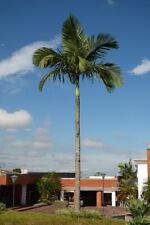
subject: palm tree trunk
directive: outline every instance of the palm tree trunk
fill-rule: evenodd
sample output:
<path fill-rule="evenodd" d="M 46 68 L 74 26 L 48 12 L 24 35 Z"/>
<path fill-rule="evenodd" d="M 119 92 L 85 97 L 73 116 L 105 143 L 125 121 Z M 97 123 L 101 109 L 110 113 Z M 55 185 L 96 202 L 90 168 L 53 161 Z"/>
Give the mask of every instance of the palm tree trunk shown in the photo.
<path fill-rule="evenodd" d="M 80 210 L 80 96 L 79 79 L 76 83 L 76 91 L 75 106 L 76 110 L 75 115 L 75 125 L 76 129 L 75 146 L 75 178 L 75 210 L 78 211 Z"/>

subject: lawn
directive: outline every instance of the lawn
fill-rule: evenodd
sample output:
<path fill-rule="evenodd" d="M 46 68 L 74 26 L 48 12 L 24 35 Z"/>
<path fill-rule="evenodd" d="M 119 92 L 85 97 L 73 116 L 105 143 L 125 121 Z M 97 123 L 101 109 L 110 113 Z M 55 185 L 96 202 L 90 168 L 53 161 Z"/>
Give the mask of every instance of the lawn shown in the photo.
<path fill-rule="evenodd" d="M 21 212 L 17 212 L 10 211 L 0 214 L 0 225 L 125 225 L 125 222 L 123 221 L 107 219 L 99 219 L 77 218 L 73 218 L 65 216 L 58 215 L 52 214 L 49 215 L 45 213 L 41 213 Z"/>

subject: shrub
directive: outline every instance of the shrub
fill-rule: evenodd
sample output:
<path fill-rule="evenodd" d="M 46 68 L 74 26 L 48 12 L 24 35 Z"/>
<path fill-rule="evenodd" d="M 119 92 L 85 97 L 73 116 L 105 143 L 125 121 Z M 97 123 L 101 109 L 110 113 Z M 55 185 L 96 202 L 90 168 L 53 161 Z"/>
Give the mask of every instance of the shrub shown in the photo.
<path fill-rule="evenodd" d="M 64 201 L 56 200 L 52 203 L 55 205 L 61 205 L 68 206 L 68 201 Z"/>
<path fill-rule="evenodd" d="M 139 199 L 133 199 L 129 201 L 128 204 L 129 210 L 131 213 L 133 218 L 140 216 L 142 217 L 147 214 L 147 213 L 149 209 L 148 205 L 143 201 Z"/>
<path fill-rule="evenodd" d="M 127 224 L 129 225 L 150 225 L 150 222 L 146 217 L 138 216 L 136 217 L 131 221 Z"/>
<path fill-rule="evenodd" d="M 6 204 L 5 204 L 2 202 L 0 202 L 0 213 L 4 212 L 5 210 L 6 212 Z"/>
<path fill-rule="evenodd" d="M 67 216 L 75 218 L 89 218 L 100 219 L 102 218 L 101 214 L 97 211 L 93 210 L 82 210 L 78 212 L 72 209 L 60 209 L 62 210 L 58 210 L 56 213 L 60 215 Z"/>
<path fill-rule="evenodd" d="M 138 199 L 133 199 L 129 201 L 128 206 L 130 211 L 133 218 L 134 219 L 127 224 L 130 225 L 150 225 L 150 222 L 146 216 L 146 215 L 148 212 L 149 208 L 147 204 L 142 200 Z"/>

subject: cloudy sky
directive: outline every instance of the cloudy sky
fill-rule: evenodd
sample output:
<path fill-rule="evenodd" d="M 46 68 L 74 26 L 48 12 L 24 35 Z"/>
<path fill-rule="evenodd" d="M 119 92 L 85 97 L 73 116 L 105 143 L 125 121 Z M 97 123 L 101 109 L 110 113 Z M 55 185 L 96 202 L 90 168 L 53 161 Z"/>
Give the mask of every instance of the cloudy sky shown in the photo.
<path fill-rule="evenodd" d="M 93 174 L 98 171 L 110 174 L 117 174 L 117 166 L 119 162 L 126 161 L 130 158 L 135 159 L 146 158 L 146 148 L 150 147 L 150 34 L 149 24 L 150 18 L 150 0 L 99 0 L 87 1 L 71 0 L 54 0 L 32 0 L 28 1 L 24 0 L 0 0 L 0 91 L 0 167 L 10 169 L 18 167 L 25 168 L 31 171 L 74 171 L 74 143 L 75 125 L 74 118 L 75 112 L 74 95 L 75 91 L 73 86 L 68 83 L 65 84 L 48 82 L 45 87 L 42 93 L 38 93 L 38 83 L 45 71 L 41 71 L 33 66 L 32 61 L 32 55 L 35 50 L 40 47 L 51 47 L 55 49 L 60 48 L 61 38 L 61 29 L 63 21 L 72 13 L 78 18 L 88 35 L 97 34 L 103 32 L 110 33 L 118 40 L 120 48 L 109 53 L 107 60 L 117 63 L 121 68 L 124 78 L 124 86 L 110 94 L 107 92 L 102 82 L 92 84 L 87 81 L 81 82 L 81 163 L 82 175 Z"/>

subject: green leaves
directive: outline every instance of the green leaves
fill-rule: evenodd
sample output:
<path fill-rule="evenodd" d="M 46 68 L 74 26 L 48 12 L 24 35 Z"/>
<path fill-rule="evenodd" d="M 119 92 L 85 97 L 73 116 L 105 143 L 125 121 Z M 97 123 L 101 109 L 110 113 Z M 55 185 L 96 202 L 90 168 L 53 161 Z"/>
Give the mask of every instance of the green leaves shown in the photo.
<path fill-rule="evenodd" d="M 132 214 L 133 218 L 138 217 L 136 216 L 141 216 L 143 217 L 149 210 L 149 209 L 146 203 L 143 201 L 139 199 L 133 199 L 129 201 L 128 205 L 129 209 Z"/>
<path fill-rule="evenodd" d="M 63 25 L 62 32 L 62 45 L 64 53 L 68 54 L 73 56 L 73 55 L 77 56 L 81 56 L 81 57 L 85 55 L 87 48 L 87 38 L 82 27 L 81 26 L 79 22 L 74 16 L 70 15 L 64 23 Z"/>
<path fill-rule="evenodd" d="M 84 78 L 86 78 L 92 81 L 97 79 L 98 80 L 102 80 L 108 91 L 111 92 L 115 88 L 121 87 L 122 83 L 122 79 L 121 72 L 119 67 L 112 63 L 104 63 L 102 60 L 108 50 L 118 48 L 118 44 L 114 37 L 109 34 L 104 34 L 106 33 L 99 34 L 95 37 L 93 36 L 87 37 L 85 33 L 78 20 L 74 16 L 70 15 L 63 24 L 62 29 L 62 46 L 61 50 L 56 51 L 50 48 L 44 47 L 36 50 L 33 56 L 33 64 L 43 69 L 49 66 L 52 70 L 41 79 L 39 86 L 39 90 L 41 91 L 45 83 L 49 78 L 53 78 L 54 82 L 57 78 L 60 81 L 64 82 L 66 76 L 72 84 L 75 84 L 77 79 Z M 100 60 L 100 63 L 97 61 Z"/>
<path fill-rule="evenodd" d="M 99 34 L 96 38 L 93 36 L 89 37 L 88 40 L 88 47 L 89 45 L 88 52 L 86 58 L 91 61 L 96 60 L 101 58 L 105 55 L 107 51 L 114 48 L 115 49 L 117 49 L 119 47 L 117 42 L 114 37 L 113 38 L 110 34 L 106 34 L 102 33 L 103 34 Z"/>
<path fill-rule="evenodd" d="M 79 69 L 80 73 L 86 73 L 86 72 L 91 70 L 93 73 L 92 69 L 93 70 L 92 64 L 87 60 L 81 57 L 79 57 Z"/>
<path fill-rule="evenodd" d="M 128 199 L 132 199 L 137 196 L 136 174 L 136 170 L 131 161 L 131 158 L 128 163 L 125 162 L 121 163 L 118 165 L 119 169 L 119 173 L 121 178 L 119 184 L 119 192 L 118 196 L 123 203 L 125 204 L 130 200 Z"/>
<path fill-rule="evenodd" d="M 147 214 L 149 210 L 148 206 L 143 200 L 137 199 L 133 199 L 129 201 L 128 204 L 129 211 L 130 211 L 133 218 L 133 220 L 132 220 L 127 224 L 130 225 L 150 225 L 150 222 L 146 216 L 146 214 Z"/>
<path fill-rule="evenodd" d="M 147 182 L 144 183 L 143 193 L 142 196 L 145 201 L 149 207 L 150 209 L 150 178 L 148 178 Z"/>
<path fill-rule="evenodd" d="M 50 172 L 52 173 L 49 173 L 40 179 L 38 183 L 37 184 L 38 191 L 40 195 L 40 201 L 41 201 L 45 202 L 43 201 L 52 200 L 50 199 L 54 196 L 57 196 L 59 192 L 61 189 L 61 184 L 59 176 L 54 172 Z"/>
<path fill-rule="evenodd" d="M 38 66 L 43 69 L 44 68 L 49 66 L 51 67 L 55 65 L 61 60 L 61 55 L 56 52 L 52 49 L 44 47 L 42 48 L 41 48 L 35 51 L 34 55 L 33 56 L 33 64 L 37 66 Z"/>
<path fill-rule="evenodd" d="M 98 79 L 102 79 L 105 85 L 107 90 L 110 92 L 115 88 L 117 87 L 117 88 L 121 87 L 122 83 L 122 78 L 120 68 L 118 67 L 114 64 L 110 63 L 105 63 L 107 64 L 100 64 L 96 66 L 95 67 L 95 71 L 97 75 Z"/>

